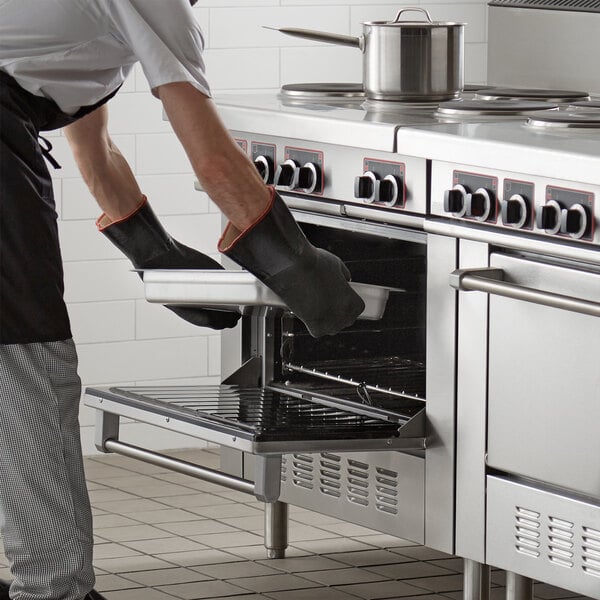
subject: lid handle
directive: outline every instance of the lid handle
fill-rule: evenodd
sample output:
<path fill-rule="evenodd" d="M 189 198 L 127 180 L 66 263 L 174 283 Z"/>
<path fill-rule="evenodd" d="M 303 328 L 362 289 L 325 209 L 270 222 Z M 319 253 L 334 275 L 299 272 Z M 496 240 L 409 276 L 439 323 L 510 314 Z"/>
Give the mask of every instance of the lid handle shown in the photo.
<path fill-rule="evenodd" d="M 398 12 L 394 23 L 399 23 L 402 14 L 406 12 L 413 11 L 417 11 L 422 13 L 426 16 L 427 20 L 430 24 L 433 24 L 430 14 L 426 9 L 419 7 L 411 7 L 402 9 Z"/>

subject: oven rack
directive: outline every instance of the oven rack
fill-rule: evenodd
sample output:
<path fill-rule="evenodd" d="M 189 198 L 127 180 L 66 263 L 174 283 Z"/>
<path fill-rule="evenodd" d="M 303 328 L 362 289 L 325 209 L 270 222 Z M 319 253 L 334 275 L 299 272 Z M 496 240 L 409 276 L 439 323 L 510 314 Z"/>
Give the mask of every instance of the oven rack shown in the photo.
<path fill-rule="evenodd" d="M 339 384 L 356 388 L 357 400 L 367 405 L 389 405 L 389 396 L 417 402 L 425 402 L 425 363 L 397 357 L 386 357 L 371 359 L 351 359 L 323 361 L 315 365 L 298 365 L 288 362 L 283 364 L 284 371 L 304 376 L 298 386 L 338 397 Z"/>
<path fill-rule="evenodd" d="M 307 452 L 392 450 L 401 448 L 420 449 L 424 448 L 424 403 L 397 403 L 395 410 L 368 406 L 307 391 L 287 390 L 275 385 L 263 387 L 250 387 L 231 385 L 209 386 L 135 386 L 88 388 L 86 392 L 86 404 L 101 411 L 156 425 L 221 445 L 261 455 Z"/>

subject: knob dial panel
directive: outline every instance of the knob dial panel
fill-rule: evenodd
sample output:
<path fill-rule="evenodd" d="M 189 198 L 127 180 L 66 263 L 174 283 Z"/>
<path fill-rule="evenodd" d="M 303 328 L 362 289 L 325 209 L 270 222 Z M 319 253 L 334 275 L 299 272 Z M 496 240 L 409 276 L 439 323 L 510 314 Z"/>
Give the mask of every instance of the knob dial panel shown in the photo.
<path fill-rule="evenodd" d="M 367 171 L 361 176 L 357 176 L 355 179 L 354 192 L 354 197 L 357 199 L 362 200 L 366 203 L 373 203 L 378 199 L 380 183 L 379 177 L 371 171 Z"/>
<path fill-rule="evenodd" d="M 365 158 L 363 162 L 363 174 L 355 178 L 355 198 L 369 204 L 375 204 L 385 207 L 400 209 L 405 208 L 407 199 L 406 180 L 406 165 L 401 163 L 370 158 Z"/>
<path fill-rule="evenodd" d="M 536 225 L 538 229 L 542 229 L 549 234 L 555 234 L 560 231 L 561 223 L 562 208 L 560 204 L 554 200 L 549 200 L 546 204 L 539 209 L 536 216 Z"/>
<path fill-rule="evenodd" d="M 279 165 L 275 175 L 274 182 L 275 186 L 283 189 L 287 191 L 291 191 L 314 195 L 322 195 L 325 188 L 325 182 L 324 157 L 323 152 L 290 147 L 285 147 L 285 159 L 283 163 Z"/>
<path fill-rule="evenodd" d="M 469 195 L 469 191 L 461 184 L 456 184 L 452 189 L 446 190 L 444 198 L 444 208 L 445 212 L 451 213 L 456 217 L 461 217 L 465 216 L 467 209 L 467 198 Z"/>
<path fill-rule="evenodd" d="M 495 224 L 497 219 L 498 177 L 489 175 L 455 170 L 453 174 L 452 187 L 444 192 L 444 212 L 450 213 L 453 217 Z"/>
<path fill-rule="evenodd" d="M 530 209 L 528 200 L 519 194 L 515 194 L 507 200 L 501 201 L 501 220 L 504 225 L 517 229 L 521 229 L 525 227 L 529 220 Z"/>

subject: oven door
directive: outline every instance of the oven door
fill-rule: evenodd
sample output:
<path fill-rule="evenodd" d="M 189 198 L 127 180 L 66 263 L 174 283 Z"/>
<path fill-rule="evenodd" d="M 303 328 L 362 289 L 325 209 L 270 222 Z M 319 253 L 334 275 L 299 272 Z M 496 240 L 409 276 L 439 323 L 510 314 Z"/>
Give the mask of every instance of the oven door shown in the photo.
<path fill-rule="evenodd" d="M 600 269 L 573 263 L 549 262 L 538 257 L 492 252 L 488 268 L 456 271 L 451 278 L 453 286 L 464 291 L 480 291 L 489 293 L 488 315 L 487 400 L 487 472 L 486 560 L 489 564 L 598 598 L 600 593 L 600 371 L 597 364 L 600 351 Z M 461 314 L 460 318 L 480 318 L 475 315 Z"/>

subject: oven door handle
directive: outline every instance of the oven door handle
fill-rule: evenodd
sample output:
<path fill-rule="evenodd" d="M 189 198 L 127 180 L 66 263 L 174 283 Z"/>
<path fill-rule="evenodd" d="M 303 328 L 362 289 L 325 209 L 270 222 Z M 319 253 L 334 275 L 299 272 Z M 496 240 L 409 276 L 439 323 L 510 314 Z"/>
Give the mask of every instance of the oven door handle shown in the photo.
<path fill-rule="evenodd" d="M 528 302 L 596 317 L 600 317 L 600 303 L 551 292 L 543 291 L 518 285 L 504 281 L 505 274 L 502 269 L 492 268 L 483 268 L 479 269 L 459 269 L 450 274 L 450 285 L 454 288 L 461 291 L 479 291 L 500 296 Z"/>

